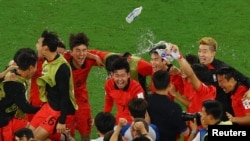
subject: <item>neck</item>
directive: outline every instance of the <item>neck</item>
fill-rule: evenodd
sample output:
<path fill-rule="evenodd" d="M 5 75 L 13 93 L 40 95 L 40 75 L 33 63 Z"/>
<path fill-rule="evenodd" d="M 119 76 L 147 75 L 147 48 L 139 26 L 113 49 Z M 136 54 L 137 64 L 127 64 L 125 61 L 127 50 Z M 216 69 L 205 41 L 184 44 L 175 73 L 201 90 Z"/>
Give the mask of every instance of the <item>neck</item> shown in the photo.
<path fill-rule="evenodd" d="M 45 56 L 48 61 L 53 61 L 55 58 L 57 54 L 57 52 L 50 52 Z"/>
<path fill-rule="evenodd" d="M 160 95 L 167 95 L 167 90 L 157 90 L 154 92 Z"/>

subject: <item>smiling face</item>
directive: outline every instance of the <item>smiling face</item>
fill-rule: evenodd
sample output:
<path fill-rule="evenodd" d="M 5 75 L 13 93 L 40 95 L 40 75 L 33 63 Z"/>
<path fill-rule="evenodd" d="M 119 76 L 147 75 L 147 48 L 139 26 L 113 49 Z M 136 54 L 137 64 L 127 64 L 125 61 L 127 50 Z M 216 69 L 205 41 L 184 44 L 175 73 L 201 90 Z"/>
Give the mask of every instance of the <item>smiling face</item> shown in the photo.
<path fill-rule="evenodd" d="M 151 54 L 151 58 L 150 62 L 152 65 L 153 72 L 155 72 L 159 70 L 162 70 L 167 69 L 167 61 L 163 60 L 157 53 L 153 53 Z"/>
<path fill-rule="evenodd" d="M 207 65 L 211 63 L 213 62 L 211 61 L 213 61 L 216 54 L 217 53 L 213 50 L 211 50 L 209 45 L 205 45 L 201 44 L 199 47 L 198 54 L 198 58 L 199 56 L 200 63 Z"/>
<path fill-rule="evenodd" d="M 228 80 L 226 79 L 224 75 L 217 75 L 217 78 L 219 86 L 222 88 L 225 93 L 229 93 L 229 92 L 233 91 L 234 88 L 237 82 L 233 79 L 235 78 L 231 78 Z"/>
<path fill-rule="evenodd" d="M 125 71 L 127 70 L 125 69 L 121 69 L 119 70 L 115 70 L 112 75 L 113 78 L 116 85 L 119 89 L 122 89 L 126 87 L 128 83 L 130 77 L 130 73 Z"/>
<path fill-rule="evenodd" d="M 72 55 L 73 60 L 72 60 L 75 67 L 77 68 L 81 68 L 82 64 L 83 65 L 87 55 L 87 46 L 83 44 L 80 45 L 75 47 L 71 50 L 70 51 L 71 57 Z"/>

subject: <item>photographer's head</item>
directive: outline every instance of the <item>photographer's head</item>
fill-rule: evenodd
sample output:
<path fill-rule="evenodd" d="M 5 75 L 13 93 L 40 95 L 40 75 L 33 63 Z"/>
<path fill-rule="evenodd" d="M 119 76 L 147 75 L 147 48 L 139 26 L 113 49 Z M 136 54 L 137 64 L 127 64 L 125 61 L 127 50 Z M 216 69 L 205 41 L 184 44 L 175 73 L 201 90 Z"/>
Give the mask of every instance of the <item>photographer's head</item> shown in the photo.
<path fill-rule="evenodd" d="M 222 104 L 218 101 L 214 100 L 205 100 L 205 102 L 204 100 L 202 104 L 201 119 L 203 123 L 204 121 L 204 124 L 209 125 L 214 125 L 219 123 L 221 119 L 223 112 Z"/>

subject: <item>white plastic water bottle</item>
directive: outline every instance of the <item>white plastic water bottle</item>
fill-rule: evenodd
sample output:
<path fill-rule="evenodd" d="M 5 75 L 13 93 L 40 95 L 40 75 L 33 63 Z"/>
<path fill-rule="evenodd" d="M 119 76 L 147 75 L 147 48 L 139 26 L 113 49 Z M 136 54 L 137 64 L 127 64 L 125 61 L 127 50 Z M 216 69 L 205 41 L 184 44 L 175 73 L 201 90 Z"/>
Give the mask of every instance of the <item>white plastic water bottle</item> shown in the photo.
<path fill-rule="evenodd" d="M 138 16 L 139 16 L 143 8 L 141 7 L 143 6 L 141 6 L 136 8 L 130 13 L 129 14 L 126 18 L 126 20 L 129 24 L 130 23 Z"/>

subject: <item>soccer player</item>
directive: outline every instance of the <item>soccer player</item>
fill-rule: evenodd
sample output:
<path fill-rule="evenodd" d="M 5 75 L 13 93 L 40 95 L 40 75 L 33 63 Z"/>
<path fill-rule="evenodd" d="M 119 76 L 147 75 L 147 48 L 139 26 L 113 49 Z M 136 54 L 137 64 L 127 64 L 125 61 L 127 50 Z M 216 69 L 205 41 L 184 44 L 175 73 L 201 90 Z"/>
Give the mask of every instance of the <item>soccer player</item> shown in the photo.
<path fill-rule="evenodd" d="M 33 130 L 35 139 L 40 140 L 44 140 L 48 139 L 49 135 L 53 134 L 55 129 L 57 133 L 62 133 L 66 132 L 66 117 L 68 115 L 74 115 L 75 111 L 77 108 L 73 91 L 73 81 L 71 69 L 67 61 L 63 58 L 64 57 L 56 52 L 58 44 L 59 39 L 56 33 L 45 30 L 38 41 L 38 46 L 41 50 L 42 54 L 45 58 L 45 62 L 43 64 L 42 76 L 37 79 L 38 84 L 40 93 L 40 97 L 43 102 L 45 102 L 40 110 L 36 114 L 33 118 L 30 124 L 29 128 Z M 68 126 L 75 126 L 73 125 L 67 125 Z"/>
<path fill-rule="evenodd" d="M 161 41 L 160 42 L 155 44 L 153 48 L 151 49 L 149 53 L 150 53 L 150 58 L 151 58 L 150 62 L 152 66 L 153 72 L 154 73 L 160 70 L 165 70 L 169 72 L 170 73 L 170 77 L 171 85 L 172 83 L 176 90 L 177 91 L 182 95 L 184 91 L 184 87 L 183 84 L 180 70 L 172 64 L 171 63 L 172 60 L 166 56 L 165 49 L 166 51 L 167 45 L 167 44 Z M 155 91 L 155 87 L 151 80 L 151 92 L 154 93 Z M 174 98 L 172 95 L 168 94 L 168 95 L 171 99 L 175 99 Z"/>
<path fill-rule="evenodd" d="M 88 53 L 89 39 L 85 33 L 81 32 L 76 34 L 71 34 L 69 38 L 70 50 L 65 52 L 64 56 L 70 65 L 72 69 L 74 86 L 74 91 L 76 99 L 76 102 L 78 106 L 78 110 L 76 110 L 75 117 L 75 122 L 76 128 L 79 132 L 81 136 L 81 140 L 84 141 L 89 141 L 90 139 L 91 128 L 92 126 L 91 107 L 89 101 L 88 94 L 88 90 L 86 85 L 89 72 L 93 66 L 98 66 L 97 62 L 95 61 L 100 57 L 96 56 L 98 55 L 92 54 L 94 56 L 91 57 L 98 57 L 94 59 L 96 60 L 90 59 L 86 57 L 91 54 Z"/>
<path fill-rule="evenodd" d="M 105 64 L 105 68 L 108 74 L 108 78 L 111 77 L 111 72 L 114 60 L 121 57 L 125 57 L 129 63 L 130 69 L 130 77 L 140 83 L 144 91 L 144 92 L 146 96 L 149 90 L 149 89 L 147 85 L 146 78 L 147 76 L 151 76 L 153 71 L 152 68 L 151 64 L 142 58 L 138 56 L 130 54 L 129 52 L 123 53 L 114 53 L 105 51 L 95 50 L 89 50 L 89 52 L 95 54 L 99 56 L 104 63 Z"/>
<path fill-rule="evenodd" d="M 248 89 L 248 87 L 238 81 L 236 75 L 235 77 L 236 72 L 234 68 L 230 67 L 225 67 L 217 70 L 216 75 L 217 73 L 217 78 L 219 86 L 223 89 L 226 94 L 230 95 L 230 97 L 232 101 L 232 107 L 234 112 L 234 116 L 233 116 L 229 113 L 227 113 L 227 116 L 231 122 L 242 125 L 249 125 L 250 123 L 250 107 L 246 105 L 249 105 L 249 103 L 243 103 L 245 102 L 241 100 Z"/>
<path fill-rule="evenodd" d="M 123 118 L 127 119 L 128 123 L 132 123 L 132 119 L 128 109 L 128 101 L 133 98 L 144 98 L 145 96 L 143 92 L 144 92 L 140 84 L 136 81 L 130 78 L 130 69 L 129 64 L 127 60 L 127 58 L 119 58 L 114 61 L 113 65 L 112 74 L 112 78 L 106 80 L 105 85 L 105 97 L 104 112 L 111 112 L 113 107 L 114 102 L 116 105 L 117 112 L 116 113 L 116 124 L 118 123 L 119 119 L 119 118 Z"/>
<path fill-rule="evenodd" d="M 0 101 L 0 129 L 1 133 L 0 138 L 4 140 L 9 141 L 13 140 L 13 133 L 20 128 L 28 126 L 28 121 L 16 116 L 17 111 L 20 110 L 24 113 L 33 113 L 37 112 L 40 108 L 41 107 L 34 107 L 28 103 L 26 97 L 28 93 L 28 87 L 29 83 L 28 81 L 36 71 L 36 65 L 37 57 L 36 52 L 29 48 L 21 48 L 16 52 L 14 57 L 14 61 L 18 67 L 14 73 L 15 73 L 15 80 L 11 80 L 11 81 L 6 80 L 3 82 L 3 91 L 5 95 Z"/>
<path fill-rule="evenodd" d="M 234 115 L 233 110 L 231 104 L 231 100 L 229 95 L 225 94 L 225 93 L 221 87 L 219 87 L 217 78 L 215 72 L 220 68 L 224 67 L 229 66 L 229 65 L 222 61 L 215 58 L 215 56 L 218 50 L 218 46 L 217 42 L 214 38 L 210 37 L 204 37 L 199 40 L 198 58 L 199 56 L 200 63 L 205 64 L 210 69 L 213 74 L 213 85 L 216 86 L 217 93 L 216 96 L 216 100 L 220 101 L 223 105 L 224 112 L 223 113 L 222 120 L 227 121 L 228 119 L 225 113 L 226 111 Z M 238 80 L 249 88 L 250 88 L 250 78 L 248 78 L 242 74 L 238 71 L 236 71 L 236 76 Z M 250 90 L 246 92 L 250 94 Z"/>
<path fill-rule="evenodd" d="M 197 63 L 190 65 L 185 58 L 183 58 L 179 50 L 178 46 L 173 44 L 169 44 L 171 49 L 171 53 L 175 52 L 177 55 L 175 58 L 179 64 L 181 69 L 186 76 L 187 77 L 183 79 L 184 85 L 184 94 L 186 98 L 187 98 L 189 102 L 186 110 L 191 113 L 200 112 L 202 107 L 202 102 L 209 99 L 211 100 L 215 99 L 216 95 L 216 87 L 211 84 L 211 79 L 212 75 L 208 68 L 204 65 L 199 63 Z"/>

